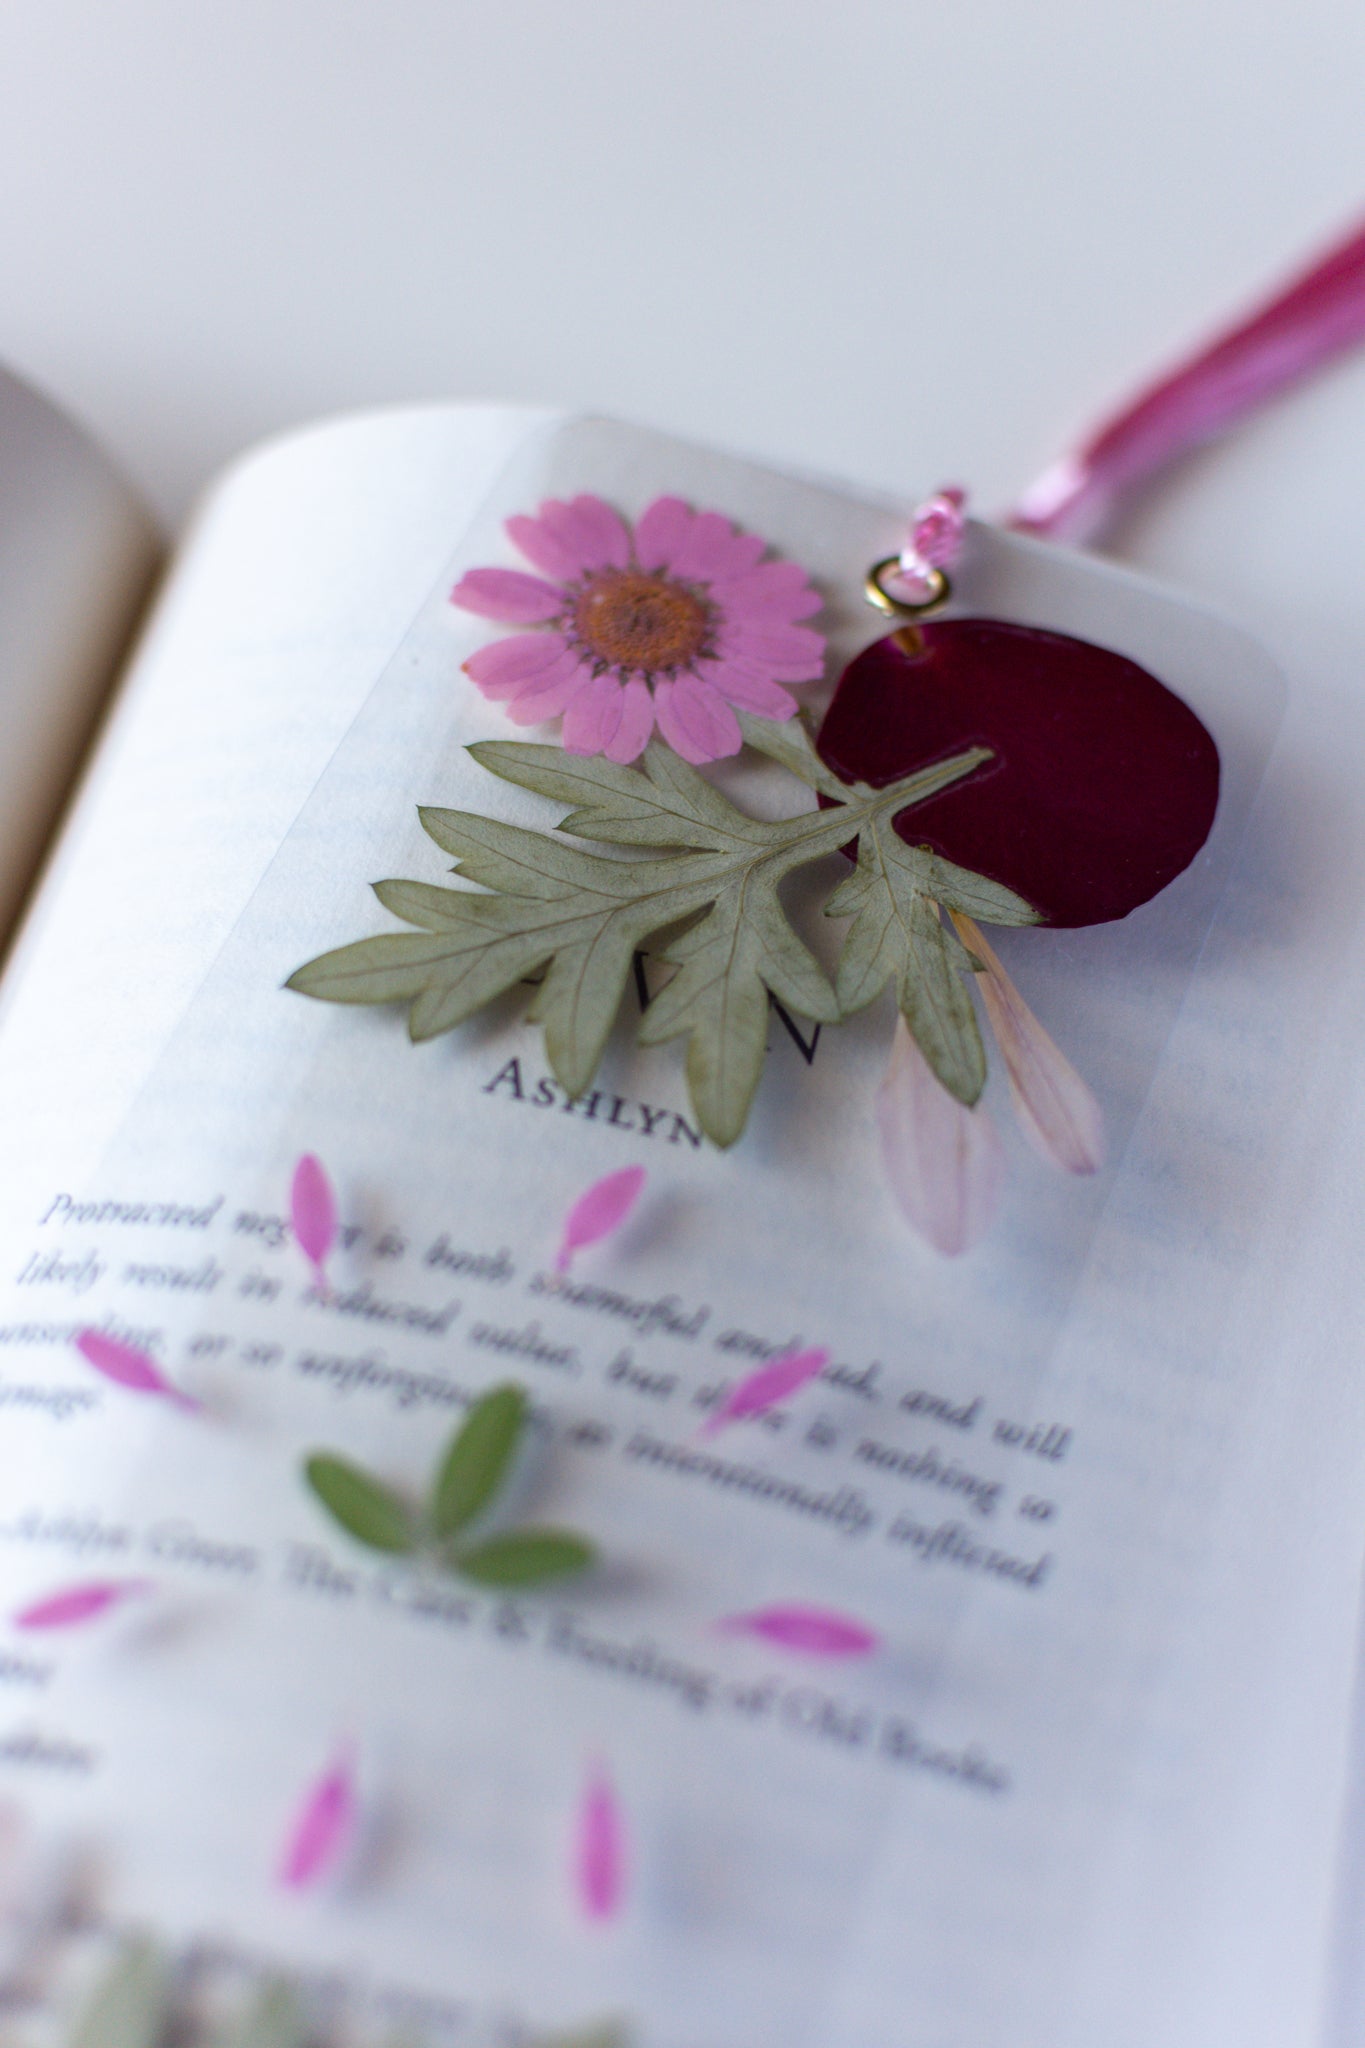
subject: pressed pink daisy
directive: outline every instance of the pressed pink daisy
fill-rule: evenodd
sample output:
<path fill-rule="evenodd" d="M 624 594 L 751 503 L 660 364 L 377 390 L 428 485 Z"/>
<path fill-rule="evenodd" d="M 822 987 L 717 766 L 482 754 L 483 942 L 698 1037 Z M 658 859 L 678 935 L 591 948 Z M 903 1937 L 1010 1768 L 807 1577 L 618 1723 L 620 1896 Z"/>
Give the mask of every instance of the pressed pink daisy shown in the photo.
<path fill-rule="evenodd" d="M 797 564 L 762 560 L 767 545 L 713 512 L 695 513 L 677 497 L 658 497 L 631 529 L 605 501 L 586 493 L 567 502 L 546 500 L 535 517 L 517 515 L 506 522 L 506 532 L 538 574 L 502 568 L 468 570 L 450 594 L 453 604 L 499 623 L 534 628 L 479 649 L 464 669 L 487 698 L 503 701 L 513 722 L 526 726 L 562 715 L 565 749 L 627 763 L 641 754 L 655 726 L 680 756 L 695 765 L 735 754 L 743 743 L 735 707 L 775 720 L 789 719 L 797 707 L 786 685 L 814 680 L 823 672 L 824 636 L 797 622 L 818 610 L 822 602 Z"/>

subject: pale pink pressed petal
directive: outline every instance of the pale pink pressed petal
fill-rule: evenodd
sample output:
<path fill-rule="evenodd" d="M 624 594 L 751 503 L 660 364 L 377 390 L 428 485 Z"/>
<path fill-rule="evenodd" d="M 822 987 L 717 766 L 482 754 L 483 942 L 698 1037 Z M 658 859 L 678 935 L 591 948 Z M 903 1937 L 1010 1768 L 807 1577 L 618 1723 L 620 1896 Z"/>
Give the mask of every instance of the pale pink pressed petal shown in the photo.
<path fill-rule="evenodd" d="M 615 1172 L 595 1182 L 574 1203 L 565 1221 L 560 1248 L 556 1258 L 556 1270 L 562 1273 L 569 1271 L 574 1253 L 611 1235 L 627 1220 L 644 1186 L 646 1173 L 642 1166 L 636 1165 Z"/>
<path fill-rule="evenodd" d="M 585 529 L 594 536 L 595 564 L 625 569 L 631 561 L 631 534 L 625 522 L 613 507 L 596 495 L 580 494 L 571 501 L 570 508 Z"/>
<path fill-rule="evenodd" d="M 686 547 L 692 531 L 693 515 L 684 501 L 674 496 L 660 496 L 649 505 L 636 523 L 634 534 L 635 557 L 640 568 L 649 571 L 672 568 L 675 557 Z"/>
<path fill-rule="evenodd" d="M 615 763 L 625 765 L 637 759 L 644 749 L 653 731 L 655 714 L 653 697 L 645 681 L 638 674 L 626 684 L 622 692 L 620 722 L 611 740 L 603 749 L 606 757 Z"/>
<path fill-rule="evenodd" d="M 490 643 L 470 656 L 463 665 L 464 671 L 487 699 L 496 700 L 510 698 L 564 656 L 568 646 L 562 634 L 538 632 L 518 635 Z"/>
<path fill-rule="evenodd" d="M 736 661 L 704 660 L 696 664 L 695 673 L 712 686 L 733 705 L 760 716 L 780 722 L 790 718 L 797 710 L 796 701 L 784 686 Z"/>
<path fill-rule="evenodd" d="M 822 664 L 825 648 L 824 637 L 809 626 L 737 621 L 723 628 L 722 640 L 737 651 L 766 664 Z"/>
<path fill-rule="evenodd" d="M 507 706 L 507 715 L 513 723 L 524 726 L 536 724 L 560 715 L 591 680 L 591 668 L 571 647 L 554 665 L 519 688 Z"/>
<path fill-rule="evenodd" d="M 736 755 L 744 740 L 733 710 L 715 687 L 693 673 L 684 673 L 656 687 L 655 706 L 659 726 L 668 742 L 685 759 L 696 765 Z"/>
<path fill-rule="evenodd" d="M 151 1582 L 144 1580 L 91 1581 L 63 1588 L 26 1607 L 13 1616 L 13 1626 L 26 1630 L 42 1630 L 78 1626 L 99 1616 L 123 1601 L 149 1591 Z"/>
<path fill-rule="evenodd" d="M 830 1354 L 826 1349 L 815 1348 L 788 1354 L 765 1365 L 743 1379 L 730 1393 L 722 1405 L 703 1423 L 700 1434 L 710 1438 L 734 1421 L 761 1414 L 791 1397 L 819 1374 L 829 1361 Z"/>
<path fill-rule="evenodd" d="M 76 1336 L 75 1345 L 88 1364 L 107 1379 L 131 1391 L 159 1396 L 190 1412 L 201 1413 L 201 1404 L 172 1384 L 146 1352 L 92 1329 L 84 1329 Z"/>
<path fill-rule="evenodd" d="M 987 970 L 975 978 L 1006 1067 L 1019 1123 L 1027 1138 L 1044 1159 L 1062 1171 L 1078 1175 L 1095 1174 L 1104 1163 L 1105 1147 L 1103 1115 L 1095 1096 L 1028 1007 L 974 919 L 953 912 L 953 922 L 963 942 Z"/>
<path fill-rule="evenodd" d="M 504 521 L 504 528 L 510 539 L 536 570 L 552 581 L 566 583 L 575 581 L 582 572 L 584 566 L 574 549 L 566 546 L 549 528 L 543 520 L 525 515 L 516 515 Z"/>
<path fill-rule="evenodd" d="M 712 758 L 704 746 L 698 747 L 691 738 L 686 728 L 674 712 L 675 685 L 673 679 L 665 677 L 655 682 L 653 695 L 655 718 L 660 734 L 679 756 L 693 765 L 703 765 Z"/>
<path fill-rule="evenodd" d="M 585 755 L 600 752 L 619 726 L 621 713 L 622 685 L 612 673 L 591 678 L 575 695 L 564 714 L 562 741 L 566 751 Z"/>
<path fill-rule="evenodd" d="M 291 1224 L 296 1243 L 313 1266 L 318 1286 L 326 1287 L 326 1261 L 337 1243 L 338 1217 L 335 1195 L 328 1175 L 316 1155 L 304 1154 L 298 1161 L 292 1178 L 290 1202 Z"/>
<path fill-rule="evenodd" d="M 620 517 L 601 499 L 584 494 L 567 503 L 548 499 L 539 509 L 540 520 L 560 546 L 577 560 L 580 574 L 591 569 L 605 567 L 625 568 L 630 560 L 630 536 Z"/>
<path fill-rule="evenodd" d="M 800 1654 L 827 1659 L 868 1656 L 880 1647 L 880 1636 L 860 1622 L 833 1611 L 805 1605 L 778 1605 L 726 1618 L 716 1624 L 718 1630 L 728 1634 L 751 1635 Z"/>
<path fill-rule="evenodd" d="M 497 622 L 509 624 L 532 624 L 545 622 L 560 616 L 566 608 L 566 593 L 552 584 L 519 571 L 491 567 L 469 570 L 450 592 L 450 601 L 458 607 Z"/>
<path fill-rule="evenodd" d="M 797 684 L 817 680 L 823 673 L 823 655 L 807 655 L 783 657 L 772 651 L 764 652 L 761 629 L 741 624 L 722 629 L 717 638 L 717 654 L 721 659 L 747 667 L 771 680 L 792 684 Z M 784 631 L 800 631 L 805 629 L 787 627 Z"/>
<path fill-rule="evenodd" d="M 787 624 L 817 612 L 823 604 L 820 594 L 811 587 L 803 570 L 794 563 L 776 561 L 761 564 L 745 574 L 711 582 L 710 595 L 729 620 Z"/>
<path fill-rule="evenodd" d="M 731 523 L 718 513 L 704 512 L 696 515 L 686 543 L 675 556 L 671 565 L 674 574 L 682 579 L 709 582 L 712 577 L 740 574 L 760 558 L 765 544 L 756 537 L 738 537 Z"/>
<path fill-rule="evenodd" d="M 358 1810 L 351 1752 L 343 1751 L 318 1781 L 308 1791 L 288 1831 L 279 1869 L 279 1883 L 288 1890 L 310 1889 L 334 1870 L 353 1839 Z"/>
<path fill-rule="evenodd" d="M 622 1907 L 625 1884 L 625 1831 L 622 1813 L 610 1779 L 601 1764 L 592 1767 L 579 1809 L 575 1850 L 575 1878 L 579 1902 L 586 1917 L 601 1922 L 615 1917 Z"/>
<path fill-rule="evenodd" d="M 890 1065 L 876 1096 L 876 1116 L 884 1165 L 897 1204 L 914 1229 L 935 1249 L 947 1257 L 962 1255 L 980 1240 L 994 1218 L 1004 1181 L 1005 1155 L 999 1135 L 983 1104 L 969 1110 L 942 1087 L 902 1019 L 898 1017 Z"/>

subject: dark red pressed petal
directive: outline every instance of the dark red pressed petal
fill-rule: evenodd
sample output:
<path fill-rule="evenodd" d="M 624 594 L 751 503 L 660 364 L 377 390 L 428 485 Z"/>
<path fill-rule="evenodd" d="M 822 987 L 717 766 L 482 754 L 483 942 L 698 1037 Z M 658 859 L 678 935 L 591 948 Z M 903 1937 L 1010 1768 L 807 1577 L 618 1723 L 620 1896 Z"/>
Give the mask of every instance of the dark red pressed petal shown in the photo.
<path fill-rule="evenodd" d="M 895 819 L 897 833 L 1018 892 L 1050 925 L 1079 926 L 1120 918 L 1158 893 L 1190 863 L 1209 835 L 1219 798 L 1219 757 L 1212 736 L 1185 703 L 1136 662 L 1087 642 L 1040 629 L 982 619 L 953 619 L 921 625 L 922 652 L 910 656 L 891 635 L 870 646 L 845 669 L 819 733 L 818 752 L 839 777 L 880 787 L 973 744 L 991 747 L 995 758 L 972 776 Z"/>

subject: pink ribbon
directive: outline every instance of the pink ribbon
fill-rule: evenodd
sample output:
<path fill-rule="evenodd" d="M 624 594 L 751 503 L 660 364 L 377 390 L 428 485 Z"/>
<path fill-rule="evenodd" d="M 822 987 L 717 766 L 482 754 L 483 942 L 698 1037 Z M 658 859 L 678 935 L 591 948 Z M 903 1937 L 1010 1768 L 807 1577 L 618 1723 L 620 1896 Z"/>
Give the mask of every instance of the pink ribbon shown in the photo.
<path fill-rule="evenodd" d="M 1212 440 L 1271 399 L 1365 340 L 1365 223 L 1361 225 L 1267 301 L 1153 383 L 1040 476 L 1006 517 L 1005 523 L 1023 533 L 1081 543 L 1093 540 L 1111 517 L 1122 495 L 1180 456 Z"/>

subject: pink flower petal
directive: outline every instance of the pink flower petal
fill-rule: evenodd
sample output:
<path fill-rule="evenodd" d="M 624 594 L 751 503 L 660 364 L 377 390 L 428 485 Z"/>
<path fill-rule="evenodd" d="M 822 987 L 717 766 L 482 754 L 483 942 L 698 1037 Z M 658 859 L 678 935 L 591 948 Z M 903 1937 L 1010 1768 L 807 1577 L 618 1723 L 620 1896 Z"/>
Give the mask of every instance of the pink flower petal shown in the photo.
<path fill-rule="evenodd" d="M 549 579 L 558 583 L 570 583 L 578 578 L 584 566 L 574 549 L 563 544 L 541 519 L 517 514 L 505 521 L 505 532 L 536 570 Z"/>
<path fill-rule="evenodd" d="M 777 1605 L 724 1619 L 716 1625 L 723 1633 L 752 1635 L 785 1649 L 811 1656 L 830 1659 L 869 1655 L 881 1645 L 879 1636 L 863 1624 L 837 1612 L 804 1605 Z"/>
<path fill-rule="evenodd" d="M 635 556 L 639 565 L 644 570 L 671 569 L 676 556 L 684 549 L 692 531 L 693 515 L 683 500 L 674 496 L 660 496 L 649 505 L 636 523 L 634 537 Z"/>
<path fill-rule="evenodd" d="M 622 685 L 611 674 L 604 674 L 588 681 L 576 694 L 565 712 L 562 736 L 565 751 L 585 755 L 601 752 L 620 724 Z"/>
<path fill-rule="evenodd" d="M 974 919 L 953 912 L 953 922 L 963 942 L 987 969 L 976 979 L 1007 1070 L 1017 1117 L 1027 1138 L 1044 1159 L 1066 1173 L 1092 1175 L 1103 1165 L 1105 1147 L 1103 1114 L 1092 1092 L 1028 1007 Z"/>
<path fill-rule="evenodd" d="M 674 557 L 671 565 L 674 573 L 682 580 L 709 581 L 712 577 L 731 576 L 742 573 L 760 560 L 765 544 L 760 538 L 738 536 L 730 522 L 714 511 L 696 514 L 687 541 Z"/>
<path fill-rule="evenodd" d="M 491 567 L 469 570 L 451 591 L 450 601 L 460 608 L 500 623 L 513 624 L 536 624 L 559 617 L 567 605 L 564 591 L 541 579 L 515 570 Z"/>
<path fill-rule="evenodd" d="M 685 760 L 696 765 L 731 756 L 741 750 L 742 734 L 733 710 L 713 685 L 688 672 L 662 681 L 655 686 L 655 712 L 659 728 L 671 746 Z"/>
<path fill-rule="evenodd" d="M 765 666 L 775 679 L 790 681 L 813 680 L 822 673 L 825 647 L 824 637 L 809 627 L 791 625 L 738 623 L 724 629 L 719 637 L 720 652 L 742 655 Z"/>
<path fill-rule="evenodd" d="M 622 692 L 620 721 L 612 738 L 603 750 L 607 758 L 618 764 L 627 764 L 637 759 L 648 742 L 653 730 L 655 717 L 653 696 L 642 677 L 636 675 L 625 686 Z"/>
<path fill-rule="evenodd" d="M 143 1580 L 90 1582 L 66 1587 L 26 1607 L 13 1616 L 13 1626 L 27 1630 L 41 1630 L 77 1626 L 95 1618 L 125 1600 L 150 1590 L 150 1582 Z"/>
<path fill-rule="evenodd" d="M 350 1751 L 346 1749 L 308 1791 L 289 1829 L 279 1868 L 279 1883 L 289 1890 L 310 1889 L 335 1869 L 354 1836 L 358 1807 L 354 1785 L 354 1763 Z"/>
<path fill-rule="evenodd" d="M 824 1369 L 831 1356 L 826 1349 L 815 1348 L 786 1355 L 768 1363 L 743 1379 L 730 1393 L 720 1408 L 705 1421 L 699 1434 L 710 1438 L 734 1421 L 764 1413 L 796 1393 Z"/>
<path fill-rule="evenodd" d="M 538 632 L 516 635 L 490 643 L 472 654 L 463 665 L 464 671 L 487 699 L 509 699 L 562 658 L 567 650 L 567 644 L 562 634 Z"/>
<path fill-rule="evenodd" d="M 999 1135 L 984 1106 L 966 1109 L 937 1080 L 902 1018 L 897 1018 L 891 1062 L 876 1097 L 876 1116 L 885 1169 L 898 1205 L 915 1230 L 944 1256 L 959 1256 L 979 1241 L 994 1217 L 1004 1180 L 1005 1158 Z"/>
<path fill-rule="evenodd" d="M 715 688 L 727 701 L 749 712 L 778 721 L 789 719 L 797 710 L 796 701 L 784 686 L 754 672 L 743 663 L 725 660 L 697 662 L 696 673 Z"/>
<path fill-rule="evenodd" d="M 320 1288 L 326 1285 L 325 1263 L 336 1243 L 338 1232 L 337 1206 L 331 1183 L 321 1163 L 314 1155 L 305 1154 L 297 1162 L 291 1185 L 291 1223 L 296 1243 L 312 1265 Z"/>
<path fill-rule="evenodd" d="M 91 1366 L 105 1378 L 132 1391 L 160 1396 L 191 1412 L 200 1413 L 200 1404 L 171 1383 L 147 1353 L 93 1329 L 84 1329 L 75 1338 L 76 1348 Z"/>
<path fill-rule="evenodd" d="M 627 1219 L 634 1207 L 645 1184 L 646 1172 L 642 1166 L 636 1165 L 615 1172 L 593 1183 L 573 1205 L 565 1222 L 561 1244 L 556 1260 L 556 1271 L 569 1271 L 574 1253 L 613 1234 Z"/>
<path fill-rule="evenodd" d="M 587 1918 L 599 1921 L 615 1918 L 623 1903 L 625 1880 L 625 1833 L 622 1814 L 611 1781 L 601 1765 L 592 1768 L 579 1809 L 575 1850 L 575 1875 L 578 1900 Z"/>
<path fill-rule="evenodd" d="M 578 573 L 601 567 L 625 568 L 629 564 L 631 547 L 629 533 L 619 515 L 600 498 L 584 493 L 567 503 L 550 499 L 541 505 L 539 515 L 542 524 L 563 550 L 578 562 Z"/>
<path fill-rule="evenodd" d="M 512 722 L 522 726 L 540 723 L 561 714 L 591 679 L 591 670 L 574 649 L 568 648 L 557 662 L 519 688 L 507 706 L 507 715 Z"/>
<path fill-rule="evenodd" d="M 728 620 L 788 624 L 819 611 L 823 601 L 819 593 L 811 587 L 803 570 L 796 564 L 783 561 L 766 562 L 739 576 L 711 581 L 711 599 L 721 607 Z"/>

